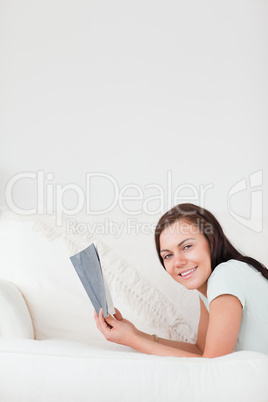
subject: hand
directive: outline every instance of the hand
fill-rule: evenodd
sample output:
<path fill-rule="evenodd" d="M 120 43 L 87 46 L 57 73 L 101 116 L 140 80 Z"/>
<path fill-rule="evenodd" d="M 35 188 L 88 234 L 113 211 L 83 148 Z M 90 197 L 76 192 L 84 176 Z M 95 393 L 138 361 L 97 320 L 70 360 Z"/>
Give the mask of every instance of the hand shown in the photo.
<path fill-rule="evenodd" d="M 133 324 L 129 321 L 123 318 L 120 312 L 116 309 L 114 316 L 109 315 L 104 320 L 102 308 L 98 316 L 95 310 L 94 315 L 97 327 L 107 340 L 113 342 L 127 346 L 131 346 L 136 337 L 139 335 L 139 332 Z"/>

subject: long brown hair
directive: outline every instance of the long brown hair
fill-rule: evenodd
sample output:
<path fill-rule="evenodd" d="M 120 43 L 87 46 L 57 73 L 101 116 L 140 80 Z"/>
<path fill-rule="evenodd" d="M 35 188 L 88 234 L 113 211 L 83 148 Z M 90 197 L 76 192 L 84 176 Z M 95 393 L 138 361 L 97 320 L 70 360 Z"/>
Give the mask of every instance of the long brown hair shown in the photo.
<path fill-rule="evenodd" d="M 185 204 L 180 204 L 174 207 L 163 215 L 160 219 L 155 230 L 155 243 L 159 259 L 162 265 L 164 265 L 160 252 L 160 235 L 165 228 L 182 219 L 196 226 L 200 232 L 205 236 L 209 244 L 211 256 L 211 268 L 212 272 L 218 264 L 233 259 L 247 263 L 255 268 L 268 280 L 268 271 L 265 266 L 258 261 L 251 257 L 246 256 L 240 253 L 230 242 L 225 235 L 221 226 L 215 216 L 207 210 L 203 208 L 190 203 L 183 203 Z"/>

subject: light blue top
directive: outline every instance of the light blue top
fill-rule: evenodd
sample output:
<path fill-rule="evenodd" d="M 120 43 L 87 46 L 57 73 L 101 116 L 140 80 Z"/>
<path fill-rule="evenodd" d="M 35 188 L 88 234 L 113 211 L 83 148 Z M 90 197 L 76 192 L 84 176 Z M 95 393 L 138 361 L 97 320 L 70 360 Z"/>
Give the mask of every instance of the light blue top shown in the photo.
<path fill-rule="evenodd" d="M 260 352 L 268 354 L 268 280 L 263 277 L 261 273 L 248 264 L 233 259 L 226 262 L 219 264 L 213 271 L 208 280 L 207 293 L 207 299 L 199 292 L 199 294 L 209 312 L 209 303 L 217 297 L 224 294 L 230 294 L 236 296 L 240 301 L 243 307 L 241 324 L 237 341 L 234 351 L 247 350 Z"/>

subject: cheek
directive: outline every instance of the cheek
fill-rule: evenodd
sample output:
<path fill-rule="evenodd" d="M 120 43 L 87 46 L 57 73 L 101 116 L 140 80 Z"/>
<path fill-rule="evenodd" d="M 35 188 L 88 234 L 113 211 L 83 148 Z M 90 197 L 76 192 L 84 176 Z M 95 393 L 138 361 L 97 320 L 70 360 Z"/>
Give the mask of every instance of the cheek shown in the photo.
<path fill-rule="evenodd" d="M 205 256 L 204 254 L 204 259 L 207 269 L 209 272 L 210 274 L 211 272 L 211 259 L 210 254 L 208 255 L 207 253 Z"/>
<path fill-rule="evenodd" d="M 164 266 L 164 268 L 168 274 L 171 274 L 171 265 L 170 261 L 167 261 L 167 260 L 163 262 Z"/>

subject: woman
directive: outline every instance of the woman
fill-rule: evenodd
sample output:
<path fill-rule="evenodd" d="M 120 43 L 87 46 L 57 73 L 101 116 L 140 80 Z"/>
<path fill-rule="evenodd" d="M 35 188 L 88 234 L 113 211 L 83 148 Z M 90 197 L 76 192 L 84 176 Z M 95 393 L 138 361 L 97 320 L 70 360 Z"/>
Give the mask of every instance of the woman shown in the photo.
<path fill-rule="evenodd" d="M 193 357 L 202 357 L 211 358 L 225 355 L 240 350 L 250 350 L 268 353 L 268 270 L 259 262 L 253 258 L 244 256 L 232 246 L 224 234 L 220 224 L 210 212 L 193 204 L 181 204 L 173 208 L 160 218 L 155 231 L 155 239 L 156 247 L 160 261 L 164 268 L 173 279 L 188 289 L 196 289 L 200 296 L 200 318 L 196 344 L 161 339 L 154 335 L 150 335 L 137 330 L 133 324 L 123 318 L 117 309 L 114 317 L 109 316 L 104 319 L 101 310 L 98 317 L 95 312 L 96 324 L 107 340 L 129 346 L 140 352 L 162 356 Z"/>

